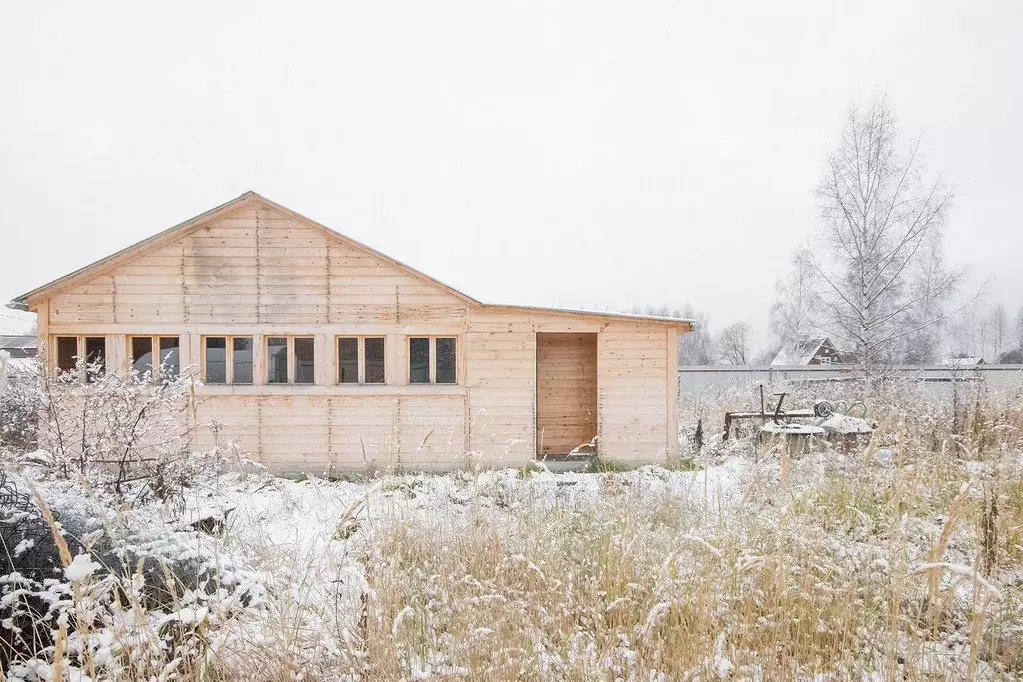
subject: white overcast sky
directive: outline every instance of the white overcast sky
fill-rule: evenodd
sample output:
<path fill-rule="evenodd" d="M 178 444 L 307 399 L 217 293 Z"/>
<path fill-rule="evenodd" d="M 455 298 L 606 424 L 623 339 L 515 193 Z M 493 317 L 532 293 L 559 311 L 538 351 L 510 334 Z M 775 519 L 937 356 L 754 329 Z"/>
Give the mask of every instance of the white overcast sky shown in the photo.
<path fill-rule="evenodd" d="M 251 189 L 383 251 L 484 301 L 600 308 L 689 303 L 710 313 L 712 327 L 743 319 L 764 330 L 774 280 L 785 269 L 789 252 L 814 230 L 814 188 L 848 102 L 884 89 L 909 131 L 926 133 L 931 164 L 959 189 L 948 237 L 949 253 L 981 279 L 994 274 L 988 297 L 1014 309 L 1023 301 L 1023 39 L 1023 2 L 747 2 L 454 2 L 20 2 L 0 0 L 0 298 L 6 300 Z M 0 331 L 20 326 L 13 311 L 0 309 Z"/>

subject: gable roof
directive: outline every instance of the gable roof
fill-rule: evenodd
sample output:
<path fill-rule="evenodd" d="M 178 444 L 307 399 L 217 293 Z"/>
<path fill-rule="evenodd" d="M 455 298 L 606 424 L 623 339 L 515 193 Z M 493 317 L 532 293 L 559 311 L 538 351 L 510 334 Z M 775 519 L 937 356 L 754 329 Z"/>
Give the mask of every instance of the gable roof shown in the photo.
<path fill-rule="evenodd" d="M 827 337 L 802 338 L 793 346 L 781 348 L 771 363 L 772 366 L 784 366 L 807 365 L 825 344 L 831 345 Z"/>
<path fill-rule="evenodd" d="M 36 349 L 37 339 L 36 335 L 0 335 L 0 349 L 5 350 L 20 349 Z"/>
<path fill-rule="evenodd" d="M 472 305 L 495 308 L 509 308 L 522 310 L 643 321 L 652 321 L 686 326 L 689 332 L 692 328 L 692 320 L 659 316 L 512 305 L 495 305 L 485 304 L 454 288 L 360 242 L 335 231 L 286 207 L 264 197 L 253 191 L 248 191 L 238 197 L 140 241 L 70 273 L 20 295 L 7 304 L 10 309 L 27 310 L 35 303 L 49 297 L 59 290 L 97 275 L 129 260 L 148 250 L 167 244 L 245 206 L 258 203 L 320 230 L 332 238 L 344 242 L 404 271 L 412 276 L 438 287 Z"/>
<path fill-rule="evenodd" d="M 439 287 L 469 303 L 480 304 L 475 299 L 423 273 L 364 244 L 337 232 L 290 209 L 265 198 L 253 191 L 249 191 L 236 198 L 129 246 L 64 276 L 54 280 L 13 299 L 7 306 L 14 309 L 28 310 L 29 305 L 50 295 L 57 290 L 96 275 L 138 255 L 142 252 L 168 243 L 182 237 L 219 218 L 247 205 L 261 203 L 274 210 L 294 218 L 324 232 L 331 237 L 363 250 L 384 261 L 403 270 L 413 276 Z"/>
<path fill-rule="evenodd" d="M 0 336 L 0 351 L 36 351 L 36 334 L 5 334 Z"/>

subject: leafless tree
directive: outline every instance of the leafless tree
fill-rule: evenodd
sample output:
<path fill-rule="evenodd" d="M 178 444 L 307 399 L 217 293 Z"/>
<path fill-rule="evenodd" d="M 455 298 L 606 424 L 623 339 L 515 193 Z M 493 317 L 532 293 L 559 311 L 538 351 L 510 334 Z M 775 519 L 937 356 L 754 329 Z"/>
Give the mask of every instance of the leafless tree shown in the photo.
<path fill-rule="evenodd" d="M 688 303 L 682 311 L 682 316 L 693 321 L 694 331 L 681 335 L 679 342 L 679 365 L 706 365 L 713 364 L 715 358 L 714 345 L 709 326 L 709 317 L 704 313 L 696 310 Z"/>
<path fill-rule="evenodd" d="M 781 349 L 780 345 L 776 343 L 773 343 L 762 348 L 753 356 L 752 363 L 755 366 L 763 366 L 770 365 Z"/>
<path fill-rule="evenodd" d="M 1016 344 L 1018 349 L 1023 353 L 1023 306 L 1021 306 L 1018 311 L 1015 320 L 1014 331 Z"/>
<path fill-rule="evenodd" d="M 988 316 L 988 326 L 990 330 L 992 348 L 992 352 L 989 357 L 994 361 L 1001 353 L 1006 341 L 1006 336 L 1009 332 L 1009 325 L 1008 316 L 1004 304 L 1000 303 L 996 303 L 992 307 Z"/>
<path fill-rule="evenodd" d="M 740 321 L 724 327 L 718 335 L 716 343 L 718 353 L 721 360 L 729 364 L 738 365 L 745 365 L 750 362 L 752 330 L 748 323 Z"/>
<path fill-rule="evenodd" d="M 807 249 L 799 249 L 793 253 L 791 270 L 787 276 L 776 281 L 775 288 L 775 299 L 769 314 L 769 324 L 778 344 L 784 347 L 793 347 L 803 339 L 814 335 L 818 330 L 815 323 L 814 309 L 818 301 L 814 287 L 816 279 L 811 255 Z"/>
<path fill-rule="evenodd" d="M 808 253 L 815 279 L 817 309 L 830 334 L 854 349 L 868 374 L 896 363 L 905 339 L 944 320 L 947 314 L 944 307 L 962 278 L 962 269 L 947 268 L 941 255 L 941 236 L 952 202 L 952 193 L 939 177 L 927 178 L 919 138 L 904 144 L 902 130 L 884 95 L 877 97 L 865 108 L 850 106 L 839 145 L 827 163 L 817 194 L 820 204 L 819 229 L 815 247 Z"/>

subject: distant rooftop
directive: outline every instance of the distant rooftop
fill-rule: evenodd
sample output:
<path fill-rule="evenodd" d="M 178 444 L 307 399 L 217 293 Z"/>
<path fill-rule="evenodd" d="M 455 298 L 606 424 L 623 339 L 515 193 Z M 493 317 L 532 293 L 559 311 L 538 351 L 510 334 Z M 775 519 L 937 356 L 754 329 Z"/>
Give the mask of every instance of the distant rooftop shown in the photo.
<path fill-rule="evenodd" d="M 6 350 L 19 349 L 23 349 L 32 350 L 36 349 L 37 343 L 37 339 L 36 335 L 0 335 L 0 349 Z"/>

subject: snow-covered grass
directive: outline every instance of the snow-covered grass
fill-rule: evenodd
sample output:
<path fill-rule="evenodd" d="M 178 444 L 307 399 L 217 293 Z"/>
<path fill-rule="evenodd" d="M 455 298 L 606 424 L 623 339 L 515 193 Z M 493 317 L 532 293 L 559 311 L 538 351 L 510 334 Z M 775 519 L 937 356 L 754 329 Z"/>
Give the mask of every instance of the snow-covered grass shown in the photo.
<path fill-rule="evenodd" d="M 882 680 L 1023 678 L 1023 414 L 1018 401 L 974 391 L 953 406 L 894 394 L 868 401 L 879 427 L 869 444 L 848 455 L 829 450 L 799 457 L 754 450 L 749 439 L 711 447 L 697 458 L 700 471 L 681 471 L 652 467 L 596 474 L 552 474 L 537 470 L 461 471 L 449 475 L 401 474 L 360 482 L 279 479 L 262 473 L 230 473 L 190 487 L 184 509 L 152 505 L 119 515 L 144 515 L 147 527 L 163 522 L 231 576 L 226 583 L 150 606 L 98 588 L 105 579 L 86 559 L 71 558 L 66 602 L 91 608 L 91 631 L 63 648 L 61 668 L 103 678 L 258 680 L 335 679 L 597 680 L 752 679 Z M 54 644 L 30 666 L 11 667 L 7 677 L 51 679 Z M 186 530 L 182 526 L 204 517 L 226 520 L 216 538 Z M 158 652 L 163 657 L 146 667 L 121 662 Z M 97 652 L 88 669 L 81 653 L 91 646 Z M 146 634 L 140 642 L 126 638 L 130 628 Z M 44 496 L 58 488 L 40 481 Z"/>

